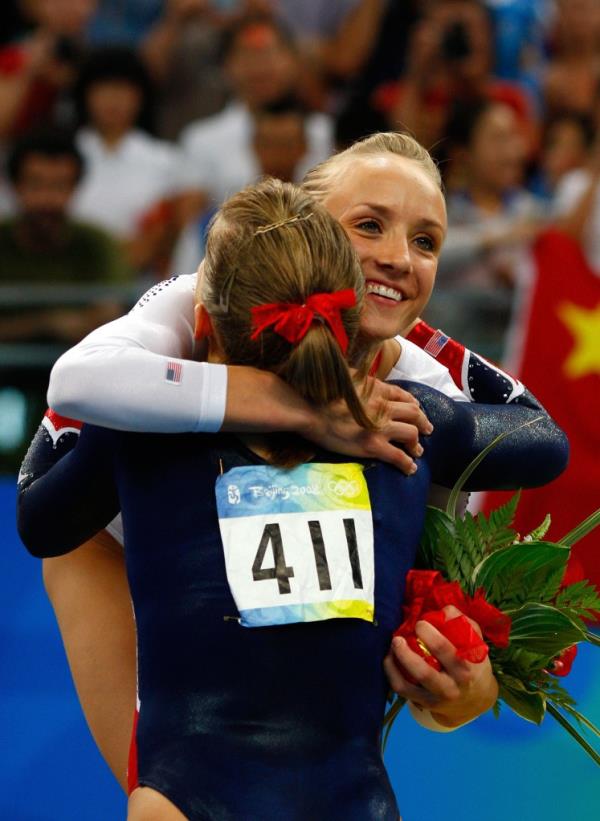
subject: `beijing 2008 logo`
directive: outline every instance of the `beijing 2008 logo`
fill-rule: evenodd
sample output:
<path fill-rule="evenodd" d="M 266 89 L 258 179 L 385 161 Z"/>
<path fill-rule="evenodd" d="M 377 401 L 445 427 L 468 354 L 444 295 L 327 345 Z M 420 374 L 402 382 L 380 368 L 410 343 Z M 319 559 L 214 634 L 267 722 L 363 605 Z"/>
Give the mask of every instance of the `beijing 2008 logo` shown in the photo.
<path fill-rule="evenodd" d="M 227 488 L 227 496 L 229 504 L 239 504 L 241 500 L 241 496 L 239 487 L 233 484 L 229 484 Z"/>
<path fill-rule="evenodd" d="M 358 482 L 354 480 L 336 479 L 338 480 L 331 479 L 327 484 L 328 491 L 339 497 L 353 498 L 360 494 L 360 487 Z"/>

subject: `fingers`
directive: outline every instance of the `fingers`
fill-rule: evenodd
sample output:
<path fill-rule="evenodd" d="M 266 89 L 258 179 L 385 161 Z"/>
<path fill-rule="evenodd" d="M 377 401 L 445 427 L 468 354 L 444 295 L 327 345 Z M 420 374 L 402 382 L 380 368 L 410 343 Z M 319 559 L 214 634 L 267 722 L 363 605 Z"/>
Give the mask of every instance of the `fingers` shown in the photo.
<path fill-rule="evenodd" d="M 437 706 L 437 699 L 433 696 L 417 686 L 410 683 L 403 677 L 390 651 L 384 660 L 383 667 L 391 689 L 399 696 L 407 699 L 423 707 L 429 708 Z"/>
<path fill-rule="evenodd" d="M 456 658 L 454 647 L 433 626 L 421 621 L 417 622 L 416 634 L 426 645 L 428 649 L 443 665 L 443 669 L 439 671 L 430 666 L 421 656 L 413 652 L 402 637 L 394 638 L 390 651 L 384 661 L 384 668 L 391 687 L 397 694 L 432 712 L 433 718 L 445 724 L 447 720 L 459 724 L 473 719 L 489 709 L 495 702 L 498 696 L 498 687 L 489 658 L 478 664 L 470 663 Z"/>
<path fill-rule="evenodd" d="M 433 427 L 422 409 L 413 403 L 399 402 L 388 402 L 386 408 L 386 416 L 391 420 L 412 424 L 418 429 L 420 433 L 427 435 L 433 431 Z"/>
<path fill-rule="evenodd" d="M 378 415 L 385 419 L 407 423 L 416 426 L 420 433 L 428 435 L 433 431 L 433 427 L 424 413 L 415 397 L 407 391 L 397 386 L 382 382 L 376 381 L 369 397 L 369 406 L 375 409 Z"/>
<path fill-rule="evenodd" d="M 457 657 L 455 646 L 432 625 L 425 621 L 418 621 L 415 628 L 416 635 L 425 645 L 431 654 L 435 656 L 441 663 L 444 669 L 460 686 L 467 685 L 471 682 L 473 676 L 472 669 L 474 664 Z M 457 615 L 461 615 L 459 610 Z"/>
<path fill-rule="evenodd" d="M 384 661 L 384 669 L 388 677 L 392 689 L 397 693 L 419 705 L 428 709 L 439 705 L 440 701 L 454 701 L 460 697 L 460 690 L 458 684 L 446 672 L 436 670 L 432 667 L 419 655 L 412 651 L 403 638 L 397 637 L 393 639 L 391 651 Z M 410 682 L 402 673 L 398 665 L 413 679 L 415 683 Z"/>
<path fill-rule="evenodd" d="M 415 473 L 417 469 L 417 465 L 408 453 L 392 444 L 387 439 L 385 435 L 381 434 L 370 434 L 369 456 L 388 463 L 402 471 L 405 475 L 409 476 Z"/>
<path fill-rule="evenodd" d="M 418 406 L 419 404 L 418 400 L 408 391 L 396 385 L 378 380 L 375 380 L 375 384 L 372 391 L 374 395 L 378 395 L 387 401 L 394 402 L 401 402 L 413 404 Z"/>
<path fill-rule="evenodd" d="M 402 445 L 412 456 L 417 458 L 422 455 L 423 449 L 419 441 L 419 436 L 417 428 L 413 425 L 401 422 L 389 421 L 382 425 L 378 432 L 387 440 L 395 442 Z"/>
<path fill-rule="evenodd" d="M 445 615 L 447 620 L 461 616 L 464 616 L 465 614 L 453 605 L 447 605 L 442 609 Z M 466 616 L 469 622 L 477 634 L 481 637 L 483 637 L 481 629 L 478 623 L 473 619 Z"/>

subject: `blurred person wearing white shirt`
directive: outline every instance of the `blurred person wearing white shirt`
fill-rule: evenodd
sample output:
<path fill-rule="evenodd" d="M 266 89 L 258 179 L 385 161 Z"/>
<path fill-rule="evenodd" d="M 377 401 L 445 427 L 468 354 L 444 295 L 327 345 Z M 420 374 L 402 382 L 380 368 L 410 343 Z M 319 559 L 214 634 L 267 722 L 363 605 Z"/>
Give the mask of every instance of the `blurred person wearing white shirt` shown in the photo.
<path fill-rule="evenodd" d="M 133 268 L 142 269 L 152 265 L 170 216 L 169 203 L 177 193 L 181 159 L 179 150 L 168 142 L 156 139 L 140 126 L 149 126 L 151 82 L 141 61 L 133 51 L 120 47 L 109 47 L 93 53 L 83 67 L 78 87 L 78 103 L 84 124 L 77 134 L 78 146 L 85 158 L 87 170 L 73 202 L 72 213 L 81 219 L 98 224 L 123 241 Z"/>
<path fill-rule="evenodd" d="M 182 131 L 181 142 L 186 156 L 185 169 L 185 182 L 188 188 L 199 192 L 198 211 L 208 204 L 218 206 L 224 199 L 256 179 L 257 165 L 253 148 L 254 112 L 287 94 L 294 93 L 298 88 L 300 65 L 293 41 L 284 29 L 267 16 L 258 15 L 242 19 L 227 31 L 222 50 L 223 65 L 233 93 L 231 101 L 221 112 L 211 117 L 190 124 Z M 328 157 L 333 152 L 333 128 L 331 118 L 319 111 L 306 115 L 306 130 L 307 150 L 297 170 L 297 179 L 301 179 L 307 170 Z"/>

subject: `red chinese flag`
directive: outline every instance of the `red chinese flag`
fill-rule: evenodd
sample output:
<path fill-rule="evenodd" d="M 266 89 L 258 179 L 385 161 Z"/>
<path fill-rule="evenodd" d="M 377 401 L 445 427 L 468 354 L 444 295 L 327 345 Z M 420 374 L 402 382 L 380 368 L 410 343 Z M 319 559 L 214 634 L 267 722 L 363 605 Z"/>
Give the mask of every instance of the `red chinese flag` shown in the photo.
<path fill-rule="evenodd" d="M 570 446 L 570 461 L 565 473 L 544 488 L 523 491 L 515 527 L 522 536 L 541 523 L 548 512 L 553 519 L 547 538 L 558 540 L 600 506 L 600 277 L 591 270 L 577 242 L 553 228 L 539 236 L 533 251 L 536 273 L 525 332 L 518 376 L 568 435 Z M 574 546 L 569 576 L 582 574 L 600 588 L 600 527 Z M 509 498 L 513 494 L 490 493 L 485 496 L 484 510 L 489 511 Z"/>

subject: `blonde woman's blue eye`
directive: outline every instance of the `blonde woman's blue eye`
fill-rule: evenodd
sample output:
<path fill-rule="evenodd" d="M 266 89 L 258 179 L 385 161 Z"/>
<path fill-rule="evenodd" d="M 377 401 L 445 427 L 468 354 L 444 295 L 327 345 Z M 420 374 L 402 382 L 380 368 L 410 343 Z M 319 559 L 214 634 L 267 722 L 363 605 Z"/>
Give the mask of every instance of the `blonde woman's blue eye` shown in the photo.
<path fill-rule="evenodd" d="M 355 226 L 360 229 L 365 231 L 374 233 L 379 231 L 379 224 L 374 220 L 364 220 L 360 222 Z"/>
<path fill-rule="evenodd" d="M 434 241 L 430 237 L 424 236 L 416 237 L 416 241 L 423 250 L 434 251 L 436 246 Z"/>

